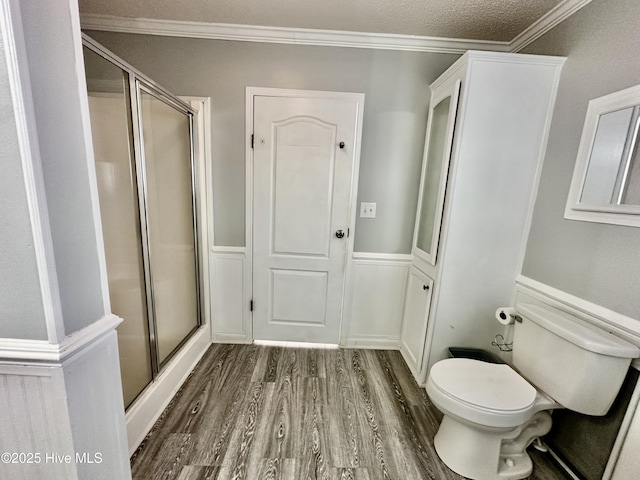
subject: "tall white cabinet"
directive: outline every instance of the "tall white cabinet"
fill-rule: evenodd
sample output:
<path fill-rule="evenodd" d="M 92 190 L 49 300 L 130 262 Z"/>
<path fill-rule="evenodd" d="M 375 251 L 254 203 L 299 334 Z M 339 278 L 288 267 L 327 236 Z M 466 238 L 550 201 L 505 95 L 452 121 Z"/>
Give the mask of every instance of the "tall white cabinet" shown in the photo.
<path fill-rule="evenodd" d="M 561 69 L 565 58 L 530 55 L 470 51 L 465 54 L 431 85 L 431 101 L 412 254 L 413 258 L 407 290 L 401 336 L 401 352 L 419 384 L 424 384 L 430 365 L 447 356 L 449 346 L 489 348 L 492 340 L 501 330 L 493 315 L 497 307 L 511 304 L 516 277 L 520 272 Z"/>

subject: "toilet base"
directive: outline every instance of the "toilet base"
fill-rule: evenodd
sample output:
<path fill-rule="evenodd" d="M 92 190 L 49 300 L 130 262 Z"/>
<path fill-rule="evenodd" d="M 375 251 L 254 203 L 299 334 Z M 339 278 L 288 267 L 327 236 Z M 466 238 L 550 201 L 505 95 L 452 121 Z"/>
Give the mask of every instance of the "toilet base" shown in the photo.
<path fill-rule="evenodd" d="M 551 416 L 546 412 L 537 412 L 525 425 L 507 429 L 493 429 L 470 424 L 445 414 L 434 440 L 436 452 L 442 461 L 452 470 L 461 475 L 474 480 L 521 480 L 532 474 L 533 464 L 525 449 L 534 439 L 547 433 L 551 427 Z"/>

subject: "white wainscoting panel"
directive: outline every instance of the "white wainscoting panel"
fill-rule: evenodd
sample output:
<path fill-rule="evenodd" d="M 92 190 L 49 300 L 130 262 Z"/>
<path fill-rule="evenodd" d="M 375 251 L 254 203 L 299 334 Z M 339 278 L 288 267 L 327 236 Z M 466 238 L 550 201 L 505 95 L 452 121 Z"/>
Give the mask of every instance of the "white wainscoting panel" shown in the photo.
<path fill-rule="evenodd" d="M 0 437 L 0 453 L 37 453 L 41 456 L 39 464 L 17 463 L 0 462 L 0 478 L 46 478 L 54 480 L 78 479 L 74 465 L 59 463 L 46 463 L 46 453 L 73 454 L 73 440 L 69 430 L 70 421 L 66 409 L 60 407 L 60 403 L 64 403 L 64 382 L 61 368 L 36 366 L 27 364 L 14 365 L 0 364 L 0 426 L 2 430 Z"/>
<path fill-rule="evenodd" d="M 213 305 L 212 332 L 213 342 L 244 343 L 251 343 L 252 339 L 249 306 L 249 300 L 247 290 L 247 270 L 250 266 L 247 261 L 244 247 L 214 247 L 212 254 L 213 262 L 211 286 L 212 290 L 211 294 Z"/>
<path fill-rule="evenodd" d="M 99 480 L 121 479 L 129 480 L 131 476 L 124 419 L 124 410 L 120 377 L 117 337 L 115 327 L 121 320 L 109 314 L 58 344 L 52 344 L 44 356 L 37 353 L 30 358 L 28 352 L 37 352 L 41 348 L 40 341 L 33 341 L 33 348 L 27 348 L 27 340 L 17 343 L 18 348 L 12 352 L 7 341 L 0 353 L 0 453 L 6 454 L 0 462 L 0 478 L 51 479 L 74 480 L 88 478 Z M 15 463 L 7 462 L 6 453 L 22 454 Z"/>
<path fill-rule="evenodd" d="M 342 347 L 398 349 L 399 344 L 408 274 L 412 255 L 399 255 L 364 253 L 355 253 L 348 269 L 347 285 L 345 291 L 342 337 Z"/>
<path fill-rule="evenodd" d="M 114 329 L 103 336 L 83 350 L 67 359 L 63 364 L 63 369 L 69 415 L 76 455 L 81 455 L 84 459 L 76 464 L 79 479 L 89 478 L 97 480 L 124 479 L 130 478 L 130 464 L 120 461 L 128 457 L 127 437 L 125 427 L 125 417 L 119 363 L 117 335 Z M 105 437 L 112 441 L 104 442 Z"/>

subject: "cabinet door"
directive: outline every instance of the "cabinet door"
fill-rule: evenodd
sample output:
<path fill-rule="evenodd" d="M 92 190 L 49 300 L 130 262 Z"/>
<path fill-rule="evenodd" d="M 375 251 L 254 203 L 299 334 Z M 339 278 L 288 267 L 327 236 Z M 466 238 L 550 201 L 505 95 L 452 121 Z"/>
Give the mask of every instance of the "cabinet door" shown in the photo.
<path fill-rule="evenodd" d="M 436 261 L 448 174 L 452 147 L 460 86 L 460 80 L 448 84 L 442 85 L 432 92 L 422 172 L 413 246 L 414 254 L 435 266 Z"/>
<path fill-rule="evenodd" d="M 411 267 L 407 289 L 405 307 L 401 337 L 401 350 L 406 361 L 415 376 L 419 373 L 424 352 L 429 310 L 433 286 L 433 280 L 421 272 L 416 267 Z"/>

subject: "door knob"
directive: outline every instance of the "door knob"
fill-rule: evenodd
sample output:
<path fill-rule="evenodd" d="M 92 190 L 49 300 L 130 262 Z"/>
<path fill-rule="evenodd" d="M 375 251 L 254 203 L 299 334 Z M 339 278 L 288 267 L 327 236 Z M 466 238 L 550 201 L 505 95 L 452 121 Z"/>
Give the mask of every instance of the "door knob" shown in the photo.
<path fill-rule="evenodd" d="M 337 238 L 343 238 L 345 236 L 345 232 L 344 231 L 340 229 L 341 230 L 337 230 L 335 234 Z"/>

